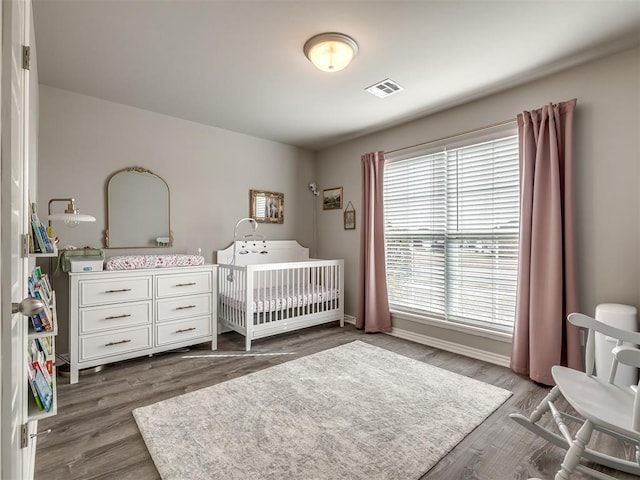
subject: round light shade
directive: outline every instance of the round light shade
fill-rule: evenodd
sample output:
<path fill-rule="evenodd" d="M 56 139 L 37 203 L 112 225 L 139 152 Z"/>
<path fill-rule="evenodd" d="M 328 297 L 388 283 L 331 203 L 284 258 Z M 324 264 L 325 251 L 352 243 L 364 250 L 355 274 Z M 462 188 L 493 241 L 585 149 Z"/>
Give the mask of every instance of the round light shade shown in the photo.
<path fill-rule="evenodd" d="M 332 72 L 336 72 L 345 68 L 357 54 L 358 50 L 358 44 L 350 37 L 340 33 L 330 32 L 332 33 L 322 33 L 311 38 L 304 44 L 304 52 L 308 59 L 318 68 L 323 71 Z"/>
<path fill-rule="evenodd" d="M 94 216 L 84 214 L 60 213 L 56 213 L 48 215 L 48 219 L 52 221 L 64 221 L 65 224 L 69 226 L 77 226 L 81 222 L 95 222 L 96 220 Z"/>

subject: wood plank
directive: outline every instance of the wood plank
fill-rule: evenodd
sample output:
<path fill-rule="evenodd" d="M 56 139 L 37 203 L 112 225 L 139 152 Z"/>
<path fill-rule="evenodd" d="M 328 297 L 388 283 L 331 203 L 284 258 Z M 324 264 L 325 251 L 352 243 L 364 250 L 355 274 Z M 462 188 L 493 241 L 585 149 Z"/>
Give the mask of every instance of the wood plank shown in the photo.
<path fill-rule="evenodd" d="M 249 356 L 244 354 L 244 338 L 232 332 L 219 335 L 219 351 L 211 352 L 207 343 L 185 351 L 169 352 L 149 358 L 140 358 L 109 365 L 100 373 L 82 375 L 79 384 L 71 385 L 60 377 L 58 388 L 58 415 L 40 422 L 39 430 L 53 429 L 51 433 L 38 439 L 35 480 L 65 479 L 70 480 L 108 479 L 129 480 L 159 480 L 159 476 L 131 413 L 133 409 L 228 380 L 356 340 L 360 340 L 433 365 L 510 390 L 514 395 L 427 473 L 420 480 L 489 480 L 526 479 L 530 477 L 553 478 L 565 452 L 547 443 L 508 418 L 509 413 L 528 413 L 546 394 L 548 390 L 507 369 L 383 334 L 365 334 L 350 325 L 341 328 L 335 323 L 256 341 Z M 599 448 L 618 454 L 624 449 L 608 437 L 601 435 L 594 438 Z M 615 472 L 616 478 L 626 480 L 638 477 Z M 241 356 L 207 357 L 211 355 L 236 354 Z M 187 358 L 195 354 L 206 356 L 202 358 Z M 588 478 L 576 473 L 575 479 Z M 258 353 L 281 354 L 263 356 Z"/>

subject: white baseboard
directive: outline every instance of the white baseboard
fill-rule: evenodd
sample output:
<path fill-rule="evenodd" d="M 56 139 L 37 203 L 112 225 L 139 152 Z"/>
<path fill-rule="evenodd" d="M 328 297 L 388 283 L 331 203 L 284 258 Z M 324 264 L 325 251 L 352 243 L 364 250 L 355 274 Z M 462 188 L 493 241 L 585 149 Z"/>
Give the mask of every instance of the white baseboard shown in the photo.
<path fill-rule="evenodd" d="M 469 357 L 478 360 L 505 367 L 510 367 L 510 358 L 506 356 L 455 343 L 432 337 L 397 328 L 392 328 L 391 335 L 421 344 Z"/>
<path fill-rule="evenodd" d="M 478 360 L 505 367 L 510 367 L 510 358 L 506 356 L 455 343 L 394 327 L 389 334 L 393 336 L 431 347 L 469 357 Z M 355 317 L 350 315 L 344 315 L 344 319 L 346 323 L 355 324 Z"/>

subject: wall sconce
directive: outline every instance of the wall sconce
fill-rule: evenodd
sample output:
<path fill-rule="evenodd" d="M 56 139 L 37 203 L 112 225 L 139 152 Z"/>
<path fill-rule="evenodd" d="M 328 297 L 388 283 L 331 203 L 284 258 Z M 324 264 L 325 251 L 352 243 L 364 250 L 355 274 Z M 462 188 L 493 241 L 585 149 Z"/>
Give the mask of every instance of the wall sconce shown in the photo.
<path fill-rule="evenodd" d="M 52 221 L 64 221 L 65 225 L 72 227 L 76 226 L 81 222 L 94 222 L 97 220 L 92 215 L 80 214 L 75 204 L 75 199 L 71 198 L 53 198 L 48 203 L 48 223 L 47 234 L 51 237 L 53 237 L 53 232 Z M 52 204 L 55 202 L 68 202 L 66 210 L 62 213 L 52 213 Z"/>
<path fill-rule="evenodd" d="M 303 48 L 305 56 L 320 70 L 330 72 L 336 72 L 345 68 L 358 53 L 358 46 L 354 39 L 344 34 L 333 32 L 329 32 L 316 35 L 308 40 L 305 44 Z"/>

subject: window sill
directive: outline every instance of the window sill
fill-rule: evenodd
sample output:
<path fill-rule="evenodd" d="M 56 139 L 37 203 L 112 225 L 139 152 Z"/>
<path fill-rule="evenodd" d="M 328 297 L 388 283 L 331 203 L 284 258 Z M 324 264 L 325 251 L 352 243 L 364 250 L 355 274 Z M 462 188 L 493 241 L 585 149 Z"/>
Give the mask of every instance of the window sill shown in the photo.
<path fill-rule="evenodd" d="M 459 332 L 466 334 L 485 338 L 506 343 L 512 343 L 512 333 L 499 332 L 472 326 L 459 324 L 410 313 L 391 309 L 391 317 L 413 322 Z"/>

